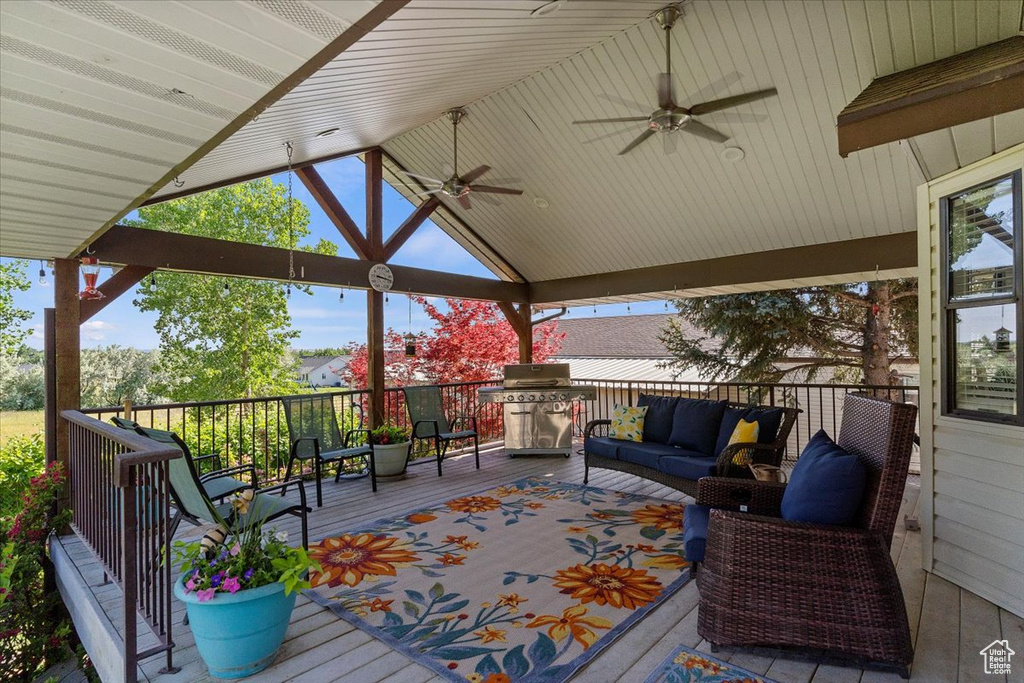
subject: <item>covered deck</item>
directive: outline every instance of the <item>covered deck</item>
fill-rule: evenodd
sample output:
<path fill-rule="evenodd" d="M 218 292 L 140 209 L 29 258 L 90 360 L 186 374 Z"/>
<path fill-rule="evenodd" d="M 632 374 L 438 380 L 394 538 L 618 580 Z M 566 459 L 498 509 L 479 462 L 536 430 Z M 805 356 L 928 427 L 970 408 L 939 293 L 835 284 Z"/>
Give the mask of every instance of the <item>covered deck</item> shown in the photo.
<path fill-rule="evenodd" d="M 891 550 L 901 580 L 916 651 L 911 681 L 944 683 L 982 680 L 978 652 L 995 636 L 1017 638 L 1024 634 L 1024 620 L 921 568 L 921 533 L 905 530 L 904 517 L 916 517 L 919 509 L 920 477 L 909 477 Z M 424 466 L 412 466 L 405 480 L 381 483 L 378 493 L 371 493 L 368 480 L 324 484 L 324 506 L 310 514 L 310 541 L 460 496 L 468 495 L 530 476 L 549 477 L 556 481 L 582 483 L 583 457 L 539 456 L 509 458 L 497 444 L 481 452 L 481 470 L 474 470 L 472 456 L 457 456 L 449 461 L 440 479 L 427 461 Z M 308 599 L 300 596 L 282 649 L 272 667 L 247 680 L 270 683 L 288 681 L 372 683 L 378 681 L 422 682 L 443 680 L 434 673 Z M 613 680 L 643 681 L 676 646 L 684 645 L 711 653 L 696 631 L 698 595 L 696 581 L 690 581 L 636 626 L 601 653 L 573 681 L 600 683 Z M 783 683 L 871 683 L 902 680 L 895 673 L 859 669 L 722 649 L 713 655 Z M 176 674 L 160 674 L 165 660 L 160 655 L 140 662 L 139 679 L 159 683 L 181 683 L 210 680 L 204 663 L 200 660 L 187 625 L 183 625 L 184 604 L 173 601 L 174 661 L 182 670 Z M 85 589 L 110 622 L 114 631 L 121 631 L 121 593 L 114 583 L 103 583 L 102 568 L 74 535 L 60 538 L 60 552 L 76 565 Z M 693 502 L 679 492 L 628 474 L 598 469 L 590 474 L 592 486 L 684 502 Z M 298 535 L 298 521 L 285 517 L 279 528 Z M 178 536 L 195 534 L 195 530 L 185 525 Z M 1016 680 L 988 676 L 983 680 Z M 139 633 L 146 632 L 140 620 Z"/>

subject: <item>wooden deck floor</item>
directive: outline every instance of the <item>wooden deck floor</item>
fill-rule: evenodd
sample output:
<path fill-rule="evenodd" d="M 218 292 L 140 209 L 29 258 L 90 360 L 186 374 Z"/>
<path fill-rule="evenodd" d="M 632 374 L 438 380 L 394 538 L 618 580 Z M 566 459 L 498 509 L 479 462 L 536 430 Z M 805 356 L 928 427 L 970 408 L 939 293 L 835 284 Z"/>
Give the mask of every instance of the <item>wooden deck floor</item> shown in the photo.
<path fill-rule="evenodd" d="M 977 681 L 1011 683 L 1024 681 L 1024 655 L 1009 678 L 984 674 L 979 650 L 993 640 L 1008 637 L 1013 645 L 1024 644 L 1024 621 L 982 599 L 920 569 L 920 533 L 904 531 L 903 516 L 917 511 L 920 482 L 910 477 L 892 548 L 907 603 L 916 652 L 912 681 L 931 682 Z M 582 458 L 554 456 L 508 458 L 498 449 L 481 455 L 481 471 L 474 470 L 471 456 L 446 460 L 444 477 L 439 479 L 431 465 L 413 467 L 405 481 L 381 483 L 377 494 L 372 494 L 367 480 L 324 484 L 324 507 L 314 510 L 309 519 L 311 541 L 460 495 L 467 495 L 526 476 L 544 476 L 567 482 L 582 482 Z M 273 666 L 247 681 L 359 682 L 391 681 L 412 683 L 440 680 L 435 674 L 300 595 L 283 648 Z M 591 662 L 573 679 L 574 683 L 603 683 L 611 681 L 641 681 L 679 644 L 710 652 L 696 632 L 698 594 L 695 581 L 691 581 Z M 829 666 L 723 650 L 714 655 L 784 683 L 876 683 L 902 680 L 893 674 Z M 189 628 L 181 624 L 183 606 L 175 600 L 174 661 L 182 670 L 174 675 L 159 675 L 165 657 L 157 656 L 141 663 L 142 679 L 162 683 L 179 683 L 210 680 L 195 648 Z M 101 572 L 86 549 L 72 537 L 62 542 L 115 625 L 120 606 L 118 589 L 109 584 L 103 586 Z M 678 492 L 625 474 L 597 469 L 590 484 L 600 487 L 683 501 L 688 499 Z M 289 518 L 281 526 L 298 538 L 298 524 Z M 313 501 L 312 486 L 306 486 Z"/>

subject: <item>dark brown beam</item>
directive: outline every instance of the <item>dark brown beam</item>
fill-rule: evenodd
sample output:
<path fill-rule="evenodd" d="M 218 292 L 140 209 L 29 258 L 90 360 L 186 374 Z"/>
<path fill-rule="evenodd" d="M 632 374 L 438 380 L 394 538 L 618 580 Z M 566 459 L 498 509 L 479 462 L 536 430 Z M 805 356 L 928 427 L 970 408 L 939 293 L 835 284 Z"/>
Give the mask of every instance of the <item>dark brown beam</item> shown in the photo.
<path fill-rule="evenodd" d="M 80 302 L 80 323 L 84 323 L 113 301 L 139 283 L 150 273 L 154 272 L 155 268 L 143 266 L 128 265 L 123 268 L 108 279 L 97 288 L 105 297 L 97 300 L 85 300 Z"/>
<path fill-rule="evenodd" d="M 361 232 L 356 224 L 320 175 L 313 166 L 296 170 L 296 174 L 343 237 L 359 258 L 365 260 L 370 259 L 372 251 L 368 242 Z"/>
<path fill-rule="evenodd" d="M 743 284 L 762 283 L 897 269 L 914 268 L 917 262 L 917 232 L 906 232 L 891 235 L 784 249 L 712 259 L 530 283 L 530 302 L 537 304 L 592 299 L 677 290 L 681 294 L 687 290 Z"/>
<path fill-rule="evenodd" d="M 78 410 L 80 406 L 81 386 L 80 382 L 79 275 L 79 261 L 75 259 L 54 259 L 55 296 L 54 338 L 55 356 L 56 416 L 65 410 Z M 56 418 L 56 450 L 57 458 L 67 474 L 70 460 L 69 430 L 67 420 Z M 65 487 L 58 504 L 59 509 L 64 510 L 69 507 L 69 489 Z"/>
<path fill-rule="evenodd" d="M 505 301 L 498 301 L 496 303 L 515 333 L 521 337 L 523 328 L 522 324 L 522 320 L 514 303 Z"/>
<path fill-rule="evenodd" d="M 986 46 L 876 79 L 838 115 L 837 124 L 839 153 L 843 158 L 855 151 L 1024 108 L 1024 36 L 1015 36 Z"/>
<path fill-rule="evenodd" d="M 440 205 L 440 200 L 435 196 L 431 196 L 419 206 L 391 236 L 383 246 L 383 261 L 389 261 L 421 225 L 434 211 Z"/>
<path fill-rule="evenodd" d="M 103 263 L 127 264 L 187 272 L 284 281 L 288 279 L 288 250 L 276 248 L 125 226 L 115 226 L 93 243 L 94 252 Z M 393 264 L 391 268 L 395 277 L 395 292 L 492 301 L 528 302 L 528 288 L 526 284 L 439 272 Z M 373 262 L 297 251 L 294 255 L 295 270 L 303 284 L 363 288 L 368 288 L 368 274 Z"/>
<path fill-rule="evenodd" d="M 523 304 L 517 305 L 511 302 L 498 301 L 498 306 L 517 335 L 519 344 L 519 363 L 532 363 L 533 331 L 532 312 L 529 304 Z"/>
<path fill-rule="evenodd" d="M 384 324 L 384 308 L 383 293 L 370 289 L 367 293 L 367 385 L 371 390 L 368 420 L 370 430 L 385 422 L 385 389 Z"/>
<path fill-rule="evenodd" d="M 295 71 L 266 93 L 207 141 L 166 173 L 127 206 L 115 215 L 77 249 L 76 253 L 84 249 L 118 221 L 194 164 L 292 90 L 405 6 L 410 0 L 383 0 L 324 47 Z"/>
<path fill-rule="evenodd" d="M 383 254 L 383 180 L 382 157 L 380 148 L 370 149 L 364 156 L 365 168 L 366 217 L 366 236 L 371 248 L 370 259 L 377 261 L 384 261 Z"/>

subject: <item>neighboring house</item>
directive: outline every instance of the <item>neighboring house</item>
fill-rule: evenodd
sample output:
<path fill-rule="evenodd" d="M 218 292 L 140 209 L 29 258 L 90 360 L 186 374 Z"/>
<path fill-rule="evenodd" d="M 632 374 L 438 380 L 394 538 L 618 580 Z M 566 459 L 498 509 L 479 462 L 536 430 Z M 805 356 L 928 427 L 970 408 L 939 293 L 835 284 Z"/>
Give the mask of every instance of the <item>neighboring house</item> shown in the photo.
<path fill-rule="evenodd" d="M 300 365 L 297 371 L 298 383 L 316 388 L 321 387 L 340 387 L 345 386 L 343 375 L 351 359 L 350 355 L 340 355 L 336 356 L 300 356 Z"/>

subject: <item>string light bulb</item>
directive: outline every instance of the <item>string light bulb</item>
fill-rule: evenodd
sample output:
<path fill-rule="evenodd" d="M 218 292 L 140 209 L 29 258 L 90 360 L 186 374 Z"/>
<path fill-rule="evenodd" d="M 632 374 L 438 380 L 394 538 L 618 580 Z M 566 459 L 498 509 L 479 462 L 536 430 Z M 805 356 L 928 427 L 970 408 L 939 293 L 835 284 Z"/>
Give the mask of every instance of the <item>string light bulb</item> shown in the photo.
<path fill-rule="evenodd" d="M 339 295 L 339 302 L 344 303 L 345 296 L 344 289 L 341 289 Z"/>
<path fill-rule="evenodd" d="M 149 282 L 149 286 L 148 288 L 150 293 L 155 293 L 157 290 L 157 283 L 155 275 L 151 275 Z"/>
<path fill-rule="evenodd" d="M 46 275 L 44 262 L 40 261 L 39 277 L 38 282 L 39 285 L 45 287 L 49 285 Z"/>

